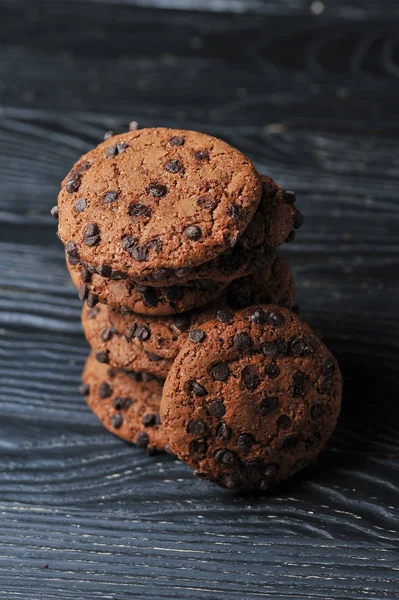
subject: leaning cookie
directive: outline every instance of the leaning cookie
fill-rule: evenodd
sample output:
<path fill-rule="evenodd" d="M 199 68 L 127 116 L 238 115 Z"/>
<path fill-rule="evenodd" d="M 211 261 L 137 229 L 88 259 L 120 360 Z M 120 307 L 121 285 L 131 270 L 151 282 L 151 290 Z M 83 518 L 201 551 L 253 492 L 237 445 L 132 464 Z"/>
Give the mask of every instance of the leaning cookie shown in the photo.
<path fill-rule="evenodd" d="M 113 369 L 104 364 L 99 364 L 92 352 L 87 359 L 82 378 L 81 392 L 85 397 L 88 405 L 106 428 L 113 433 L 124 440 L 134 443 L 141 448 L 146 448 L 148 453 L 165 450 L 166 439 L 160 424 L 159 409 L 162 390 L 162 383 L 158 380 L 145 375 L 125 372 L 119 369 Z"/>
<path fill-rule="evenodd" d="M 270 261 L 276 256 L 276 248 L 286 241 L 292 241 L 295 236 L 295 230 L 300 228 L 303 223 L 303 215 L 295 206 L 296 196 L 295 192 L 284 190 L 270 178 L 266 176 L 261 176 L 262 186 L 262 198 L 254 217 L 242 235 L 233 246 L 212 260 L 196 267 L 173 270 L 163 268 L 153 272 L 148 278 L 136 278 L 136 281 L 150 286 L 167 285 L 181 284 L 188 280 L 204 279 L 219 282 L 229 282 L 252 273 L 261 268 L 268 268 Z"/>
<path fill-rule="evenodd" d="M 114 311 L 104 304 L 97 304 L 93 309 L 84 304 L 81 317 L 84 334 L 99 362 L 106 363 L 113 367 L 118 367 L 128 371 L 144 372 L 151 373 L 160 378 L 165 379 L 172 365 L 172 361 L 150 352 L 146 351 L 138 345 L 132 344 L 132 338 L 145 340 L 149 333 L 146 327 L 137 326 L 121 332 L 118 327 L 120 319 L 132 317 L 128 316 L 122 317 L 119 310 Z"/>
<path fill-rule="evenodd" d="M 215 283 L 207 281 L 195 281 L 191 285 L 162 287 L 158 288 L 149 287 L 124 280 L 109 280 L 76 264 L 71 264 L 70 256 L 67 260 L 67 265 L 72 281 L 78 289 L 81 300 L 86 300 L 89 307 L 93 307 L 99 302 L 122 308 L 126 312 L 130 311 L 140 314 L 157 316 L 174 314 L 197 308 L 204 305 L 220 296 L 227 283 Z"/>
<path fill-rule="evenodd" d="M 335 428 L 341 405 L 342 380 L 338 365 L 333 356 L 308 326 L 289 310 L 271 305 L 259 305 L 238 312 L 227 322 L 216 319 L 200 326 L 202 334 L 195 339 L 188 339 L 175 361 L 165 383 L 161 405 L 161 418 L 171 451 L 193 468 L 199 476 L 229 488 L 264 489 L 287 478 L 304 467 L 319 454 Z"/>
<path fill-rule="evenodd" d="M 105 305 L 97 305 L 94 309 L 84 308 L 82 316 L 83 327 L 92 347 L 108 352 L 110 362 L 121 367 L 152 372 L 165 377 L 171 366 L 171 362 L 177 355 L 192 329 L 192 336 L 196 335 L 195 330 L 204 322 L 239 308 L 244 308 L 258 302 L 278 304 L 290 308 L 294 301 L 294 278 L 287 262 L 283 257 L 278 257 L 262 270 L 232 282 L 223 292 L 221 297 L 206 307 L 174 315 L 159 317 L 133 314 Z M 125 362 L 128 356 L 134 356 L 137 361 L 138 351 L 141 361 L 128 367 Z M 143 361 L 144 356 L 150 357 L 156 362 Z M 101 338 L 112 338 L 102 343 Z"/>
<path fill-rule="evenodd" d="M 117 135 L 107 140 L 81 158 L 64 180 L 58 199 L 59 235 L 67 250 L 95 269 L 107 265 L 131 278 L 147 276 L 160 269 L 177 269 L 199 265 L 213 259 L 233 245 L 243 233 L 253 218 L 261 198 L 262 187 L 260 178 L 250 160 L 226 142 L 203 133 L 165 128 L 146 128 Z"/>

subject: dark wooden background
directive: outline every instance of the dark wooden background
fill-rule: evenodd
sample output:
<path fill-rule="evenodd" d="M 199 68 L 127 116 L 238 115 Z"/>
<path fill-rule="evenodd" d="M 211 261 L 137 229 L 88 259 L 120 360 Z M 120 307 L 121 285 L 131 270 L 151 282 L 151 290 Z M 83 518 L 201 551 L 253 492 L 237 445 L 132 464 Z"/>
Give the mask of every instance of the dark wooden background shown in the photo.
<path fill-rule="evenodd" d="M 399 597 L 399 441 L 398 185 L 399 181 L 399 3 L 387 0 L 327 0 L 323 3 L 301 0 L 105 1 L 0 1 L 0 273 L 0 597 L 9 600 L 91 599 L 288 599 L 379 600 Z M 263 496 L 242 496 L 196 481 L 188 469 L 167 456 L 150 458 L 104 431 L 76 391 L 87 350 L 79 324 L 80 304 L 63 265 L 63 254 L 49 210 L 55 202 L 60 180 L 78 156 L 101 140 L 105 129 L 124 130 L 133 117 L 143 125 L 166 125 L 199 129 L 223 137 L 250 155 L 258 168 L 297 193 L 307 222 L 296 241 L 283 249 L 297 276 L 298 298 L 303 316 L 324 332 L 325 339 L 340 359 L 345 379 L 344 409 L 337 432 L 319 463 L 294 480 Z"/>

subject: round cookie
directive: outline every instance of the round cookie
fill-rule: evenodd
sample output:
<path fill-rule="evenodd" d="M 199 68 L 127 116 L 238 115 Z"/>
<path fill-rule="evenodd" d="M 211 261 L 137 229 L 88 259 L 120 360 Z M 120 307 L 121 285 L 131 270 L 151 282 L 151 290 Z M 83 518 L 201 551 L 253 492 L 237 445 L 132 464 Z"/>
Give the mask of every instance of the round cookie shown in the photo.
<path fill-rule="evenodd" d="M 115 353 L 111 351 L 114 343 L 124 347 L 123 356 L 135 355 L 138 348 L 142 354 L 149 353 L 163 359 L 154 365 L 145 364 L 138 369 L 132 365 L 133 370 L 143 370 L 155 373 L 154 367 L 158 366 L 169 371 L 172 361 L 177 355 L 188 336 L 191 329 L 195 329 L 202 323 L 215 317 L 218 312 L 223 313 L 239 308 L 243 308 L 257 302 L 270 303 L 291 307 L 294 301 L 294 279 L 288 264 L 284 258 L 278 257 L 261 271 L 232 282 L 224 291 L 220 297 L 207 307 L 172 316 L 156 317 L 134 314 L 122 314 L 118 308 L 112 308 L 105 305 L 98 305 L 93 309 L 83 308 L 84 317 L 83 326 L 87 338 L 90 325 L 87 320 L 89 315 L 96 320 L 100 319 L 102 326 L 96 325 L 98 331 L 91 347 L 96 348 L 100 346 L 99 340 L 103 328 L 113 327 L 118 333 L 109 344 L 102 344 L 101 349 L 110 351 L 110 363 L 115 362 Z M 128 367 L 115 363 L 118 366 Z"/>
<path fill-rule="evenodd" d="M 267 176 L 261 176 L 262 186 L 262 198 L 254 217 L 242 235 L 237 241 L 233 247 L 222 253 L 213 260 L 196 267 L 173 270 L 162 269 L 145 278 L 137 278 L 135 280 L 150 286 L 165 285 L 171 285 L 194 279 L 208 279 L 219 282 L 228 282 L 247 275 L 264 266 L 276 255 L 275 249 L 286 241 L 291 241 L 295 236 L 295 230 L 303 224 L 303 215 L 294 205 L 297 195 L 291 191 L 285 191 Z"/>
<path fill-rule="evenodd" d="M 203 133 L 165 128 L 146 128 L 115 135 L 82 157 L 63 181 L 58 200 L 59 235 L 69 253 L 96 269 L 105 265 L 130 277 L 146 276 L 160 269 L 175 269 L 198 265 L 211 260 L 235 243 L 253 218 L 261 197 L 261 180 L 250 160 L 239 151 L 223 141 Z"/>
<path fill-rule="evenodd" d="M 182 312 L 200 307 L 220 296 L 227 283 L 215 283 L 207 281 L 197 281 L 189 285 L 154 288 L 141 285 L 121 279 L 106 279 L 96 273 L 92 273 L 85 267 L 81 267 L 77 264 L 71 264 L 71 259 L 67 257 L 67 267 L 74 285 L 79 289 L 79 296 L 82 301 L 86 300 L 89 307 L 92 307 L 99 302 L 122 308 L 125 314 L 131 312 L 147 315 L 168 315 Z"/>
<path fill-rule="evenodd" d="M 159 408 L 162 391 L 162 383 L 155 378 L 151 379 L 147 376 L 136 373 L 129 373 L 119 369 L 112 369 L 107 365 L 98 363 L 92 351 L 87 359 L 82 378 L 81 392 L 85 397 L 88 405 L 106 428 L 113 433 L 124 440 L 134 443 L 141 448 L 146 448 L 147 453 L 165 450 L 166 439 L 160 423 L 159 414 Z"/>
<path fill-rule="evenodd" d="M 340 410 L 342 382 L 338 364 L 328 350 L 307 325 L 295 314 L 286 309 L 272 305 L 256 305 L 238 312 L 228 323 L 216 319 L 201 325 L 202 336 L 195 340 L 188 339 L 175 361 L 165 383 L 161 405 L 161 418 L 171 451 L 197 471 L 198 475 L 228 488 L 261 489 L 285 479 L 304 467 L 317 456 L 334 430 Z"/>
<path fill-rule="evenodd" d="M 151 373 L 160 378 L 165 379 L 173 362 L 154 353 L 148 352 L 139 346 L 132 343 L 132 339 L 145 339 L 149 334 L 147 328 L 133 325 L 134 318 L 130 316 L 122 317 L 119 310 L 113 310 L 104 304 L 97 304 L 93 309 L 84 304 L 81 317 L 84 334 L 99 362 L 130 371 Z M 132 324 L 129 329 L 118 329 L 120 319 L 132 320 Z"/>

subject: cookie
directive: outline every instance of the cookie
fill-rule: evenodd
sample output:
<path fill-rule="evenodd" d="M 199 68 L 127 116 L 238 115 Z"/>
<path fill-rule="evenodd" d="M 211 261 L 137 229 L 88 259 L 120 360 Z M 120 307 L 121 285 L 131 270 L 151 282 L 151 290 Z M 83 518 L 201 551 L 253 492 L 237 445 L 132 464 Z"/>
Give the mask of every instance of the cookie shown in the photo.
<path fill-rule="evenodd" d="M 122 439 L 134 443 L 141 448 L 146 448 L 147 452 L 161 451 L 165 449 L 166 439 L 160 423 L 159 408 L 162 391 L 162 383 L 155 378 L 150 379 L 137 373 L 131 373 L 118 369 L 112 369 L 108 365 L 99 363 L 92 351 L 87 360 L 83 373 L 81 391 L 93 412 L 107 429 Z"/>
<path fill-rule="evenodd" d="M 188 280 L 205 279 L 220 282 L 229 282 L 249 274 L 267 265 L 276 255 L 276 248 L 285 242 L 294 239 L 295 228 L 299 228 L 303 223 L 303 215 L 294 205 L 297 195 L 293 192 L 284 190 L 268 177 L 261 175 L 262 185 L 262 198 L 254 217 L 242 235 L 233 246 L 214 259 L 197 267 L 174 270 L 162 269 L 145 278 L 135 278 L 139 282 L 150 286 L 165 285 L 181 284 Z"/>
<path fill-rule="evenodd" d="M 113 136 L 82 157 L 63 181 L 58 200 L 59 235 L 69 254 L 97 270 L 104 266 L 123 273 L 129 277 L 147 276 L 160 269 L 177 269 L 199 265 L 211 260 L 234 244 L 244 231 L 254 216 L 261 197 L 261 180 L 250 160 L 226 142 L 202 133 L 164 128 L 146 128 Z"/>
<path fill-rule="evenodd" d="M 257 302 L 269 302 L 291 307 L 294 300 L 294 280 L 287 261 L 283 257 L 278 257 L 262 271 L 235 281 L 226 288 L 220 298 L 205 308 L 165 317 L 154 317 L 135 314 L 122 314 L 118 308 L 112 308 L 105 305 L 98 305 L 93 309 L 83 308 L 83 327 L 88 338 L 89 328 L 96 329 L 96 335 L 91 335 L 93 348 L 100 348 L 109 351 L 110 363 L 127 368 L 155 372 L 154 368 L 159 367 L 163 371 L 156 373 L 161 376 L 166 366 L 168 372 L 172 361 L 177 355 L 182 345 L 186 341 L 190 330 L 195 330 L 202 323 L 215 317 L 218 312 L 225 313 L 238 308 L 243 308 Z M 124 361 L 128 355 L 136 356 L 139 351 L 158 357 L 158 363 L 150 365 L 141 361 L 139 366 L 128 367 L 116 360 L 116 353 L 111 351 L 115 344 L 125 347 L 123 353 Z M 108 344 L 99 344 L 102 331 L 114 328 L 117 333 Z M 89 316 L 93 319 L 88 321 Z"/>
<path fill-rule="evenodd" d="M 332 355 L 309 327 L 292 311 L 272 305 L 256 305 L 238 312 L 225 322 L 216 318 L 200 326 L 202 337 L 187 340 L 173 364 L 165 383 L 161 405 L 161 418 L 171 451 L 193 468 L 199 476 L 229 488 L 264 489 L 287 478 L 301 469 L 317 456 L 334 430 L 340 410 L 342 381 L 338 365 Z"/>
<path fill-rule="evenodd" d="M 194 281 L 183 286 L 173 286 L 156 288 L 145 286 L 121 279 L 106 279 L 96 273 L 92 274 L 88 269 L 77 264 L 71 264 L 71 259 L 67 257 L 67 265 L 72 281 L 79 291 L 79 296 L 82 301 L 86 300 L 88 306 L 92 307 L 99 302 L 122 308 L 125 314 L 131 312 L 147 315 L 168 315 L 182 312 L 202 306 L 220 296 L 227 283 L 217 283 L 201 280 Z"/>
<path fill-rule="evenodd" d="M 82 312 L 82 325 L 85 336 L 100 363 L 106 363 L 113 367 L 118 367 L 128 371 L 144 372 L 151 373 L 160 378 L 166 378 L 173 362 L 154 353 L 145 351 L 141 346 L 132 343 L 132 339 L 144 340 L 151 334 L 145 326 L 134 326 L 134 316 L 122 316 L 119 310 L 113 310 L 103 304 L 97 304 L 93 309 L 84 304 Z M 125 319 L 132 322 L 130 328 L 118 328 L 120 321 Z"/>

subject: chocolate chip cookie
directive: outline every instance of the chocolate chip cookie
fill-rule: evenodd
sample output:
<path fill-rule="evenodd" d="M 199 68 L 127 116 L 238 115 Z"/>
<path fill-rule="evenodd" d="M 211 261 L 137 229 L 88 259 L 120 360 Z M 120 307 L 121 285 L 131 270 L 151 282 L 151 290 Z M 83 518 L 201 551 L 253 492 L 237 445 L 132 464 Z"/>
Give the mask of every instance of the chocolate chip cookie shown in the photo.
<path fill-rule="evenodd" d="M 215 319 L 202 324 L 195 339 L 188 339 L 175 360 L 164 386 L 161 408 L 161 418 L 171 451 L 193 468 L 199 476 L 229 488 L 264 489 L 296 473 L 317 456 L 334 430 L 340 410 L 342 381 L 337 362 L 311 329 L 289 310 L 272 305 L 257 305 L 239 312 L 223 320 Z"/>
<path fill-rule="evenodd" d="M 170 316 L 160 317 L 121 313 L 119 309 L 101 305 L 92 309 L 84 308 L 82 321 L 86 336 L 92 339 L 92 347 L 110 351 L 110 363 L 126 368 L 153 372 L 161 376 L 166 371 L 165 377 L 171 366 L 171 362 L 177 355 L 182 345 L 186 341 L 190 330 L 194 330 L 202 323 L 215 317 L 218 313 L 222 316 L 237 308 L 243 308 L 258 302 L 266 302 L 291 307 L 294 300 L 294 280 L 287 261 L 280 256 L 266 266 L 264 270 L 233 282 L 225 289 L 220 298 L 204 308 Z M 124 349 L 122 355 L 123 359 L 140 351 L 141 362 L 128 367 L 120 363 L 121 345 Z M 117 332 L 107 344 L 99 344 L 102 332 L 111 328 Z M 152 357 L 157 357 L 158 363 L 150 365 L 148 361 L 143 362 L 143 352 Z M 118 359 L 112 349 L 118 344 Z M 88 332 L 95 327 L 97 331 L 95 335 Z"/>
<path fill-rule="evenodd" d="M 132 131 L 111 137 L 81 158 L 64 180 L 58 200 L 59 235 L 69 255 L 96 269 L 106 266 L 131 277 L 147 276 L 162 269 L 177 269 L 199 265 L 212 259 L 235 244 L 254 216 L 261 197 L 261 180 L 250 160 L 226 142 L 202 133 L 164 128 L 148 128 Z"/>
<path fill-rule="evenodd" d="M 143 325 L 135 325 L 133 315 L 122 316 L 119 310 L 113 310 L 103 304 L 97 304 L 94 308 L 90 308 L 85 304 L 82 311 L 82 325 L 85 336 L 100 363 L 106 363 L 113 367 L 118 367 L 128 371 L 144 372 L 151 373 L 160 378 L 165 379 L 171 367 L 172 361 L 161 357 L 155 353 L 145 350 L 138 344 L 131 343 L 135 340 L 145 342 L 151 335 L 150 329 Z M 121 319 L 131 323 L 129 327 L 120 328 Z"/>
<path fill-rule="evenodd" d="M 108 365 L 99 363 L 92 352 L 87 359 L 83 374 L 80 391 L 84 395 L 88 405 L 106 428 L 119 437 L 129 442 L 135 443 L 138 447 L 147 449 L 147 453 L 165 450 L 166 439 L 160 424 L 159 407 L 162 390 L 162 384 L 158 379 L 136 373 L 131 373 L 118 369 L 112 369 Z"/>
<path fill-rule="evenodd" d="M 193 282 L 188 282 L 183 286 L 172 286 L 155 288 L 146 286 L 122 279 L 118 279 L 118 275 L 113 275 L 114 279 L 107 279 L 96 273 L 91 273 L 87 267 L 81 267 L 77 262 L 75 265 L 73 258 L 67 256 L 67 265 L 72 281 L 79 291 L 79 297 L 91 308 L 100 302 L 121 308 L 125 314 L 132 312 L 147 315 L 168 315 L 182 312 L 202 306 L 220 296 L 227 283 L 216 283 L 206 280 L 197 280 Z"/>

